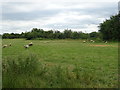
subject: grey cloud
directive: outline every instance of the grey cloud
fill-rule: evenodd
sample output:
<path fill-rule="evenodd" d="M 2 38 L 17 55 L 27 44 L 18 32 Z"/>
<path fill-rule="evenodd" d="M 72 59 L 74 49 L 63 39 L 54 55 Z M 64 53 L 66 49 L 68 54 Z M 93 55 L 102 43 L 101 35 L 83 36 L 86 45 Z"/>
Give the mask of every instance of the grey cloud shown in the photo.
<path fill-rule="evenodd" d="M 16 26 L 10 26 L 12 27 L 7 26 L 3 26 L 2 31 L 2 33 L 19 33 L 27 31 L 30 31 L 32 29 L 30 27 L 26 27 L 22 26 L 24 27 Z"/>
<path fill-rule="evenodd" d="M 2 8 L 2 19 L 5 20 L 30 20 L 39 19 L 37 18 L 41 19 L 45 17 L 50 17 L 59 13 L 60 11 L 55 9 L 53 10 L 44 10 L 41 8 L 35 8 L 34 12 L 33 10 L 31 10 L 27 12 L 24 11 L 24 12 L 18 10 L 16 13 L 16 11 L 17 9 L 13 6 L 22 7 L 22 9 L 26 8 L 24 9 L 29 9 L 30 6 L 33 7 L 31 6 L 36 4 L 33 3 L 33 4 L 29 2 L 10 2 L 8 3 L 3 3 Z M 27 5 L 30 5 L 29 7 L 25 6 Z M 40 5 L 42 5 L 41 2 Z"/>
<path fill-rule="evenodd" d="M 109 16 L 117 13 L 117 3 L 106 2 L 103 2 L 99 3 L 95 3 L 100 5 L 98 6 L 100 7 L 86 8 L 82 8 L 84 9 L 78 8 L 73 8 L 68 10 L 70 11 L 77 12 L 84 15 L 84 14 L 88 15 L 92 15 L 94 18 L 94 16 L 99 17 L 104 17 L 105 18 Z"/>
<path fill-rule="evenodd" d="M 65 28 L 76 29 L 74 28 L 79 29 L 83 28 L 81 29 L 86 28 L 87 28 L 86 23 L 82 24 L 79 23 L 75 24 L 70 23 L 72 24 L 66 23 L 55 23 L 57 24 L 52 24 L 44 25 L 43 27 L 57 29 L 67 29 Z"/>
<path fill-rule="evenodd" d="M 68 19 L 68 22 L 70 22 L 74 24 L 87 24 L 85 23 L 90 24 L 99 24 L 100 20 L 96 18 L 92 17 L 94 18 L 89 18 L 91 19 L 88 18 L 80 20 L 82 19 L 78 20 L 80 19 L 75 20 L 77 19 Z"/>
<path fill-rule="evenodd" d="M 108 2 L 110 3 L 97 3 L 95 4 L 99 4 L 100 7 L 88 8 L 82 8 L 84 9 L 76 8 L 70 8 L 64 9 L 60 8 L 62 9 L 58 8 L 60 9 L 43 10 L 42 9 L 29 12 L 25 12 L 11 13 L 6 13 L 8 12 L 6 11 L 11 9 L 7 8 L 7 6 L 4 6 L 3 5 L 3 10 L 2 17 L 3 15 L 2 19 L 5 20 L 32 20 L 40 18 L 41 19 L 46 17 L 50 17 L 60 13 L 69 12 L 67 11 L 76 12 L 80 13 L 80 15 L 86 15 L 84 14 L 91 15 L 94 17 L 105 17 L 105 18 L 109 16 L 114 14 L 115 13 L 116 13 L 117 6 L 116 3 L 112 3 Z M 17 3 L 12 3 L 13 5 L 15 4 L 19 5 L 24 4 L 30 4 L 28 3 L 19 3 L 21 4 Z M 8 6 L 8 7 L 10 6 L 8 4 Z M 82 5 L 81 3 L 80 5 Z"/>
<path fill-rule="evenodd" d="M 52 11 L 54 10 L 50 11 L 52 10 L 41 10 L 39 11 L 28 12 L 18 13 L 4 13 L 4 10 L 3 13 L 2 17 L 3 15 L 2 19 L 5 20 L 30 20 L 39 19 L 37 18 L 41 19 L 45 17 L 50 17 L 55 15 L 59 13 L 59 11 L 57 10 Z"/>
<path fill-rule="evenodd" d="M 2 19 L 4 20 L 19 21 L 19 20 L 24 21 L 33 20 L 37 19 L 44 20 L 44 18 L 49 18 L 53 17 L 58 14 L 63 13 L 72 12 L 76 12 L 80 15 L 89 15 L 93 17 L 90 19 L 86 19 L 88 18 L 80 20 L 79 17 L 77 20 L 72 18 L 67 18 L 65 19 L 66 23 L 59 23 L 57 22 L 53 24 L 49 24 L 42 26 L 45 28 L 62 29 L 70 28 L 83 29 L 87 28 L 86 24 L 88 25 L 92 24 L 97 25 L 101 22 L 100 21 L 98 18 L 108 18 L 108 17 L 117 13 L 117 3 L 103 2 L 101 3 L 93 3 L 99 6 L 98 7 L 84 8 L 78 8 L 80 7 L 74 8 L 55 8 L 46 10 L 42 10 L 42 8 L 38 8 L 37 10 L 26 12 L 10 12 L 11 11 L 15 9 L 10 8 L 10 6 L 15 4 L 16 5 L 25 5 L 30 3 L 8 3 L 4 5 L 3 6 L 3 10 L 2 17 L 3 15 Z M 5 31 L 10 31 L 10 29 L 14 31 L 14 33 L 17 29 L 18 30 L 22 28 L 16 26 L 12 26 L 10 27 L 4 28 Z M 70 5 L 75 5 L 75 3 L 71 4 L 69 1 L 69 3 L 65 3 L 66 7 Z M 76 5 L 83 5 L 84 7 L 84 3 L 79 3 Z M 28 27 L 24 27 L 22 29 L 24 30 Z M 10 4 L 12 5 L 9 5 Z M 8 12 L 9 10 L 9 13 Z"/>

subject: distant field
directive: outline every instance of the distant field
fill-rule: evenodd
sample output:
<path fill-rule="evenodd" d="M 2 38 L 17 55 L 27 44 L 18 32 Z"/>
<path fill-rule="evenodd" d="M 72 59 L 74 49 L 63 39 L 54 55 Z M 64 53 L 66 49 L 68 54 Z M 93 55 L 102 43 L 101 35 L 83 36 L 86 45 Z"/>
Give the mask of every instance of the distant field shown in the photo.
<path fill-rule="evenodd" d="M 83 41 L 81 40 L 34 40 L 14 39 L 4 39 L 2 43 L 7 44 L 12 43 L 12 47 L 7 47 L 2 49 L 2 55 L 4 67 L 3 74 L 3 87 L 11 87 L 16 88 L 14 87 L 33 88 L 31 87 L 38 88 L 88 88 L 94 88 L 92 87 L 99 88 L 117 88 L 118 82 L 118 43 L 108 42 L 107 44 L 100 42 L 102 43 L 93 43 L 89 42 L 83 43 Z M 29 61 L 25 61 L 28 63 L 25 64 L 27 68 L 23 68 L 25 63 L 21 63 L 19 57 L 23 59 L 24 61 L 24 57 L 32 57 L 30 56 L 33 55 L 33 57 L 37 57 L 38 58 L 33 61 L 30 61 L 31 62 L 29 69 L 27 66 L 29 62 Z M 24 48 L 24 44 L 25 45 L 31 42 L 35 43 L 34 44 L 34 45 L 27 49 Z M 14 72 L 14 68 L 18 68 L 19 69 L 15 69 L 16 71 Z M 23 69 L 27 69 L 25 72 Z M 30 71 L 30 74 L 26 72 Z M 25 60 L 29 59 L 25 58 Z M 40 63 L 39 65 L 37 64 Z M 11 69 L 8 68 L 10 67 Z M 23 73 L 22 70 L 24 71 Z"/>

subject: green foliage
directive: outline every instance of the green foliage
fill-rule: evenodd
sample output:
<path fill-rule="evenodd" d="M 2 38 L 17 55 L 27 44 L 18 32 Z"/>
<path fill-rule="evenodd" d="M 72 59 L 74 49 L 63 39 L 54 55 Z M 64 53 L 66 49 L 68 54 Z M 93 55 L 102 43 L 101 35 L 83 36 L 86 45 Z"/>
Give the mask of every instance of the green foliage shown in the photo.
<path fill-rule="evenodd" d="M 66 38 L 71 38 L 72 32 L 71 30 L 66 30 L 65 29 L 64 34 Z"/>
<path fill-rule="evenodd" d="M 120 30 L 120 22 L 119 18 L 120 16 L 118 15 L 114 15 L 116 16 L 111 16 L 109 20 L 107 20 L 100 24 L 99 28 L 101 29 L 99 30 L 102 34 L 103 38 L 103 40 L 107 40 L 118 41 L 120 38 L 120 34 L 119 36 Z"/>
<path fill-rule="evenodd" d="M 37 69 L 38 71 L 38 66 L 40 63 L 36 56 L 33 54 L 28 55 L 24 54 L 26 55 L 19 55 L 18 57 L 12 58 L 8 57 L 7 59 L 3 60 L 2 64 L 3 66 L 3 72 L 7 73 L 11 72 L 9 73 L 15 74 L 13 73 L 18 74 L 29 74 L 34 73 Z"/>
<path fill-rule="evenodd" d="M 73 40 L 74 39 L 79 39 L 80 38 L 80 34 L 77 32 L 73 32 L 71 36 Z"/>
<path fill-rule="evenodd" d="M 21 35 L 16 33 L 10 33 L 12 34 L 6 33 L 5 32 L 2 36 L 3 39 L 8 38 L 8 39 L 21 38 Z"/>
<path fill-rule="evenodd" d="M 21 34 L 17 34 L 11 33 L 13 34 L 4 33 L 3 35 L 3 39 L 6 38 L 12 39 L 15 38 L 26 38 L 26 40 L 30 40 L 37 39 L 38 41 L 38 38 L 43 39 L 41 38 L 46 39 L 83 39 L 94 38 L 94 39 L 98 37 L 99 37 L 99 33 L 95 32 L 91 33 L 90 34 L 81 32 L 73 31 L 68 29 L 64 30 L 64 32 L 57 31 L 53 31 L 51 30 L 45 31 L 42 29 L 33 28 L 30 32 L 26 32 L 24 33 L 22 32 Z"/>
<path fill-rule="evenodd" d="M 95 39 L 100 37 L 99 33 L 100 34 L 101 33 L 95 32 L 93 32 L 89 34 L 91 39 Z"/>

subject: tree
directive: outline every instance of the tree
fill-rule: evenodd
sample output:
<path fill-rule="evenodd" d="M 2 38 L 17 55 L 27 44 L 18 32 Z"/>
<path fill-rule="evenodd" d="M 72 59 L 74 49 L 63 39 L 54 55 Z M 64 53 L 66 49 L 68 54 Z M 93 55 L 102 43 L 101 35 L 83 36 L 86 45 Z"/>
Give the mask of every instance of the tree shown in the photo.
<path fill-rule="evenodd" d="M 29 40 L 37 38 L 36 34 L 38 33 L 35 32 L 29 32 L 25 34 L 26 39 Z"/>
<path fill-rule="evenodd" d="M 64 31 L 64 34 L 65 38 L 71 38 L 72 36 L 72 31 L 67 29 L 67 30 Z"/>
<path fill-rule="evenodd" d="M 75 31 L 75 32 L 72 33 L 72 39 L 79 39 L 80 37 L 79 33 Z"/>
<path fill-rule="evenodd" d="M 100 37 L 100 33 L 98 32 L 92 32 L 88 35 L 90 35 L 90 38 L 95 39 Z"/>
<path fill-rule="evenodd" d="M 120 23 L 119 19 L 120 15 L 117 15 L 110 17 L 110 19 L 105 21 L 104 22 L 100 24 L 99 28 L 100 28 L 99 32 L 101 33 L 103 37 L 101 38 L 104 40 L 120 40 L 120 34 L 119 36 L 120 30 Z"/>

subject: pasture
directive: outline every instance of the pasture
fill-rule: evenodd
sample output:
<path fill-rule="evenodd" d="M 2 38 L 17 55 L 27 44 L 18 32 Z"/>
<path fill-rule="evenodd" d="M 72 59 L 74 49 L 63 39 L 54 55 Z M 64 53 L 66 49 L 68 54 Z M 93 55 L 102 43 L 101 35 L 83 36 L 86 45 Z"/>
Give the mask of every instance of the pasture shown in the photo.
<path fill-rule="evenodd" d="M 117 88 L 118 84 L 118 43 L 112 42 L 108 42 L 107 44 L 102 42 L 94 42 L 96 43 L 89 42 L 83 43 L 83 40 L 73 40 L 69 39 L 61 40 L 34 40 L 14 39 L 3 39 L 2 44 L 7 44 L 11 43 L 13 45 L 2 49 L 3 69 L 3 88 L 11 88 L 9 87 L 16 88 Z M 33 42 L 33 46 L 30 47 L 26 49 L 23 46 L 31 42 Z"/>

